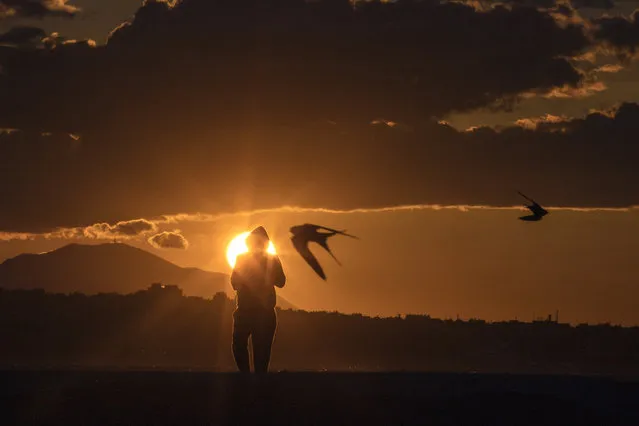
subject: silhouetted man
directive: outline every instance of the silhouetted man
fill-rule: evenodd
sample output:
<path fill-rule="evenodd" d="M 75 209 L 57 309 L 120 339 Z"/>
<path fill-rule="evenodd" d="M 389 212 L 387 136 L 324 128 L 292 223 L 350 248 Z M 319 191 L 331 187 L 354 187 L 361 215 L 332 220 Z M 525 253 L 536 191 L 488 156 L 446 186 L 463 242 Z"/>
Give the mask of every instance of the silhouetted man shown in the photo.
<path fill-rule="evenodd" d="M 248 341 L 250 336 L 253 348 L 253 365 L 256 373 L 264 373 L 268 371 L 272 344 L 276 329 L 276 314 L 275 310 L 276 300 L 275 286 L 282 288 L 285 284 L 286 279 L 279 257 L 267 253 L 268 246 L 270 241 L 268 235 L 263 227 L 258 227 L 252 231 L 245 241 L 249 251 L 237 257 L 235 266 L 231 278 L 232 287 L 237 291 L 237 307 L 234 313 L 233 341 L 232 345 L 234 357 L 238 368 L 241 372 L 250 372 Z"/>

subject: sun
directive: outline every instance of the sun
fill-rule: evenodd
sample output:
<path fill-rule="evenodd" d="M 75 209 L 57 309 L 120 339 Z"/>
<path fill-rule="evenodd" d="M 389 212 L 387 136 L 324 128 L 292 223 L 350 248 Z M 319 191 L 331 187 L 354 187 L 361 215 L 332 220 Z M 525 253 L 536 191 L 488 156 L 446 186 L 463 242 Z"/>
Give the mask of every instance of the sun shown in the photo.
<path fill-rule="evenodd" d="M 245 241 L 248 236 L 251 232 L 243 232 L 232 239 L 230 243 L 228 244 L 226 253 L 226 257 L 229 264 L 232 268 L 235 266 L 236 258 L 239 255 L 248 251 L 248 248 Z M 269 241 L 267 252 L 272 255 L 276 254 L 276 251 L 272 241 Z"/>

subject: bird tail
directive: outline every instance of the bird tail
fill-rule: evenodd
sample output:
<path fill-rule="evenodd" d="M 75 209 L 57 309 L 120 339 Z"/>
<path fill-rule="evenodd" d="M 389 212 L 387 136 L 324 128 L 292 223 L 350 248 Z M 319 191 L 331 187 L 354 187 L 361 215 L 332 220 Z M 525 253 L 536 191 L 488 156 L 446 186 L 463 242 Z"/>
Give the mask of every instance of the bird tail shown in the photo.
<path fill-rule="evenodd" d="M 359 239 L 359 237 L 353 235 L 346 232 L 346 230 L 340 230 L 338 233 L 345 236 L 356 239 Z"/>
<path fill-rule="evenodd" d="M 330 228 L 323 226 L 318 226 L 318 229 L 321 229 L 327 231 L 331 233 L 329 236 L 333 235 L 338 234 L 350 237 L 355 239 L 359 239 L 359 238 L 353 235 L 346 233 L 346 230 L 338 230 L 331 228 Z"/>
<path fill-rule="evenodd" d="M 329 235 L 326 235 L 326 237 L 321 239 L 318 243 L 319 245 L 323 247 L 338 264 L 338 265 L 342 266 L 341 262 L 339 261 L 333 253 L 328 245 L 328 244 L 327 240 Z"/>

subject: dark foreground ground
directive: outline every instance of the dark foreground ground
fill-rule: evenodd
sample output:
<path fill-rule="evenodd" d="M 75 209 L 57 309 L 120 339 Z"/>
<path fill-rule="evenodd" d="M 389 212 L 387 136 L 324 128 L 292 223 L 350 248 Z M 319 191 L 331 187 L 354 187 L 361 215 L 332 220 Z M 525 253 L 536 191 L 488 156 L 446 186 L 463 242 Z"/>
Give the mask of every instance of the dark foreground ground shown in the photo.
<path fill-rule="evenodd" d="M 639 382 L 587 377 L 453 374 L 363 373 L 275 373 L 262 378 L 241 376 L 236 374 L 163 372 L 22 372 L 0 372 L 0 424 L 79 425 L 253 425 L 257 424 L 294 425 L 328 424 L 333 425 L 534 425 L 538 426 L 555 425 L 639 425 Z"/>

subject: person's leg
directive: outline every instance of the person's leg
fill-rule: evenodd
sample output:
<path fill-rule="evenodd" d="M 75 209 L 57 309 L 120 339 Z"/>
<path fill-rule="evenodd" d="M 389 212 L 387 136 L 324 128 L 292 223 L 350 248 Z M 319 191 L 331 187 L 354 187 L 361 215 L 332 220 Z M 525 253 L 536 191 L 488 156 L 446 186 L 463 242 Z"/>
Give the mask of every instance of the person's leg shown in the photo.
<path fill-rule="evenodd" d="M 249 373 L 250 371 L 250 367 L 248 345 L 248 341 L 250 334 L 249 319 L 235 311 L 233 315 L 233 324 L 232 347 L 233 354 L 237 367 L 239 371 Z"/>
<path fill-rule="evenodd" d="M 252 335 L 254 368 L 256 373 L 267 373 L 269 365 L 272 345 L 276 329 L 277 322 L 276 317 L 275 310 L 274 310 L 263 313 Z"/>

